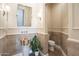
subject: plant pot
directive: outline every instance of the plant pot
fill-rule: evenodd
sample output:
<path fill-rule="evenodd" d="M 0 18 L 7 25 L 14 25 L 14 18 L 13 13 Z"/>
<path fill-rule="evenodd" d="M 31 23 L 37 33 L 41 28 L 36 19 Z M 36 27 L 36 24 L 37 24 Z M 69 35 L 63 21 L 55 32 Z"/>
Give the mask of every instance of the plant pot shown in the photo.
<path fill-rule="evenodd" d="M 35 54 L 35 56 L 38 56 L 39 55 L 39 51 L 36 51 Z"/>

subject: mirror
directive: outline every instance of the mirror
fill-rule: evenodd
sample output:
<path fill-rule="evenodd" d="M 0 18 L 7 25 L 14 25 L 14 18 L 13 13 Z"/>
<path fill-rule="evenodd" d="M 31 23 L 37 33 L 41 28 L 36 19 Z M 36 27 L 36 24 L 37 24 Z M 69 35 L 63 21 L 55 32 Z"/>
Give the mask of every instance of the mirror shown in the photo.
<path fill-rule="evenodd" d="M 32 12 L 32 8 L 27 6 L 25 6 L 18 4 L 17 11 L 17 26 L 20 27 L 31 27 L 31 21 L 32 17 L 31 16 Z"/>

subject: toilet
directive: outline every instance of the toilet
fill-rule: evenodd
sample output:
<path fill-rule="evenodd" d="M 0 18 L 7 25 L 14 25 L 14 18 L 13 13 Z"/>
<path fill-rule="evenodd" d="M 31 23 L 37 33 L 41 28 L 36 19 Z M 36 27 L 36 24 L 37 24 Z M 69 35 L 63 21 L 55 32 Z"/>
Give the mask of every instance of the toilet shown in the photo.
<path fill-rule="evenodd" d="M 55 41 L 51 40 L 48 40 L 48 48 L 50 51 L 54 51 Z"/>

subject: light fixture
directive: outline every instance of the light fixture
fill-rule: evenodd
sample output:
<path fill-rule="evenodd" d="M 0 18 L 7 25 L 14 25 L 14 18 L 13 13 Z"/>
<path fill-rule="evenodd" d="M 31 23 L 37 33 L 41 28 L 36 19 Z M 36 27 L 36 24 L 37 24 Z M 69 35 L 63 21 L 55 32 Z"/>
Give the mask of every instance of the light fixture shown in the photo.
<path fill-rule="evenodd" d="M 10 11 L 10 7 L 7 5 L 6 4 L 5 8 L 8 13 Z"/>
<path fill-rule="evenodd" d="M 42 15 L 42 9 L 41 7 L 38 14 L 38 17 L 41 21 Z"/>
<path fill-rule="evenodd" d="M 2 4 L 2 8 L 0 9 L 2 13 L 3 11 L 3 15 L 4 17 L 5 13 L 7 13 L 10 11 L 10 7 L 8 5 L 4 4 Z"/>

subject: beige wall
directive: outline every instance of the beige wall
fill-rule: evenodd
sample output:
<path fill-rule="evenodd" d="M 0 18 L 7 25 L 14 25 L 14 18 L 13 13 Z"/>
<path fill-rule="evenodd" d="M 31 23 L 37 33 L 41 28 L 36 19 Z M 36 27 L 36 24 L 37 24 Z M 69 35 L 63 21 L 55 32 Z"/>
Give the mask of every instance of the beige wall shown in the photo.
<path fill-rule="evenodd" d="M 35 28 L 36 31 L 36 29 L 40 32 L 44 32 L 44 26 L 45 28 L 44 24 L 45 20 L 43 18 L 43 4 L 35 4 L 37 3 L 33 4 L 30 4 L 26 3 L 28 4 L 23 4 L 21 5 L 27 6 L 32 8 L 32 13 L 31 18 L 32 16 L 31 23 L 31 28 L 30 29 L 34 28 L 33 29 Z M 14 17 L 15 19 L 13 25 L 10 21 L 14 20 L 13 19 L 11 20 L 10 18 L 9 22 L 9 26 L 13 27 L 11 26 L 18 27 L 16 25 L 16 21 L 17 19 L 18 18 Z M 16 5 L 15 12 L 13 13 L 17 14 L 15 13 L 16 11 L 17 6 Z M 40 17 L 39 15 L 40 13 Z M 13 7 L 14 7 L 14 6 L 13 5 Z M 11 15 L 11 17 L 12 17 L 12 16 Z M 10 23 L 11 23 L 11 24 L 10 25 Z"/>
<path fill-rule="evenodd" d="M 43 4 L 35 4 L 37 3 L 33 4 L 27 4 L 29 3 L 25 4 L 22 4 L 22 5 L 31 7 L 32 9 L 32 13 L 31 17 L 32 15 L 31 24 L 31 29 L 30 27 L 28 28 L 32 30 L 33 29 L 34 31 L 34 28 L 36 32 L 36 28 L 38 32 L 45 32 L 45 23 L 44 25 L 45 21 L 43 17 L 44 13 L 43 15 Z M 6 13 L 5 17 L 1 17 L 6 19 L 5 21 L 5 25 L 4 23 L 5 27 L 8 28 L 7 33 L 16 33 L 18 32 L 14 30 L 17 30 L 17 15 L 16 17 L 17 13 L 17 4 L 11 3 L 13 4 L 7 4 L 9 7 L 10 7 L 10 11 L 8 13 L 8 22 L 7 20 L 7 15 Z M 0 26 L 4 27 L 2 26 L 3 24 Z M 40 13 L 40 17 L 39 15 Z M 6 5 L 6 4 L 5 4 L 5 5 Z"/>
<path fill-rule="evenodd" d="M 79 29 L 78 24 L 79 24 L 77 20 L 78 20 L 78 6 L 79 4 L 74 4 L 68 3 L 70 4 L 67 3 L 65 4 L 47 4 L 46 7 L 47 8 L 46 11 L 46 19 L 48 30 L 48 31 L 52 31 L 59 32 L 57 31 L 62 32 L 63 32 L 69 35 L 69 37 L 74 38 L 72 39 L 77 39 L 78 41 L 79 37 L 78 35 L 79 33 Z M 75 15 L 75 16 L 74 17 L 74 15 Z"/>
<path fill-rule="evenodd" d="M 70 14 L 69 17 L 70 17 L 69 20 L 70 20 L 69 25 L 70 26 L 69 31 L 69 37 L 76 40 L 79 40 L 79 35 L 78 37 L 79 33 L 79 28 L 78 24 L 79 26 L 78 19 L 79 19 L 78 16 L 79 15 L 78 12 L 79 9 L 78 8 L 79 4 L 75 3 L 76 4 L 72 4 L 68 5 L 70 6 L 69 10 L 72 11 L 68 14 Z"/>
<path fill-rule="evenodd" d="M 11 28 L 9 27 L 13 28 L 11 27 L 17 27 L 17 16 L 16 18 L 17 11 L 17 4 L 8 4 L 10 8 L 10 11 L 8 13 L 8 27 Z"/>
<path fill-rule="evenodd" d="M 40 10 L 43 10 L 43 6 L 42 8 L 43 4 L 30 4 L 26 3 L 28 4 L 23 4 L 21 5 L 27 6 L 32 8 L 32 13 L 31 17 L 32 15 L 32 20 L 31 21 L 32 25 L 30 26 L 35 27 L 42 27 L 41 24 L 42 24 L 42 20 L 40 22 L 38 14 L 43 12 L 41 11 L 40 13 Z M 11 10 L 9 13 L 8 19 L 9 18 L 8 22 L 8 26 L 11 27 L 16 27 L 17 26 L 16 22 L 17 18 L 16 16 L 17 8 L 17 4 L 7 4 L 9 5 Z M 41 13 L 41 17 L 43 20 L 43 17 Z M 15 11 L 12 12 L 13 9 Z M 13 21 L 13 22 L 10 21 L 14 20 Z"/>
<path fill-rule="evenodd" d="M 39 13 L 40 15 L 40 16 L 43 20 L 43 15 L 42 17 L 43 13 L 42 15 L 43 9 L 43 4 L 41 3 L 36 3 L 32 4 L 26 3 L 28 4 L 22 4 L 22 5 L 31 7 L 32 9 L 32 16 L 31 14 L 32 18 L 32 26 L 34 27 L 38 27 L 40 23 L 40 25 L 41 25 L 39 19 Z M 42 26 L 40 26 L 40 27 L 41 27 Z"/>
<path fill-rule="evenodd" d="M 44 14 L 44 4 L 39 3 L 37 4 L 37 3 L 34 3 L 34 4 L 29 4 L 27 3 L 27 4 L 21 4 L 25 6 L 28 6 L 32 8 L 32 15 L 31 16 L 32 16 L 32 19 L 31 19 L 31 27 L 25 29 L 30 29 L 28 31 L 30 30 L 30 32 L 38 31 L 38 32 L 45 32 L 45 19 L 44 19 L 44 16 L 45 14 Z M 7 34 L 13 34 L 13 33 L 16 34 L 17 33 L 17 16 L 16 15 L 17 15 L 17 4 L 14 4 L 14 3 L 9 4 L 7 3 L 7 4 L 4 4 L 5 6 L 8 5 L 10 7 L 10 11 L 8 12 L 8 16 L 7 16 L 7 13 L 5 14 L 5 16 L 2 17 L 2 15 L 0 15 L 2 19 L 0 19 L 1 22 L 0 24 L 0 27 L 4 27 L 6 31 L 5 32 L 7 32 Z M 4 21 L 3 21 L 4 18 Z M 1 24 L 1 23 L 3 23 Z M 8 20 L 7 20 L 8 19 Z M 1 32 L 1 31 L 0 32 Z"/>
<path fill-rule="evenodd" d="M 45 54 L 49 53 L 48 52 L 48 41 L 49 37 L 48 34 L 37 33 L 38 38 L 41 43 L 42 48 L 42 52 Z"/>
<path fill-rule="evenodd" d="M 5 21 L 7 21 L 6 17 L 7 17 L 5 12 L 5 15 L 3 17 L 3 11 L 2 13 L 1 8 L 2 4 L 0 4 L 0 39 L 4 37 L 6 35 L 5 31 L 7 22 Z"/>
<path fill-rule="evenodd" d="M 64 3 L 58 4 L 52 3 L 54 4 L 47 4 L 46 7 L 47 9 L 46 10 L 47 16 L 46 14 L 47 20 L 46 18 L 47 22 L 46 20 L 47 23 L 48 31 L 63 32 L 67 32 L 68 30 L 67 31 L 68 27 L 68 13 L 67 4 L 62 4 Z"/>

